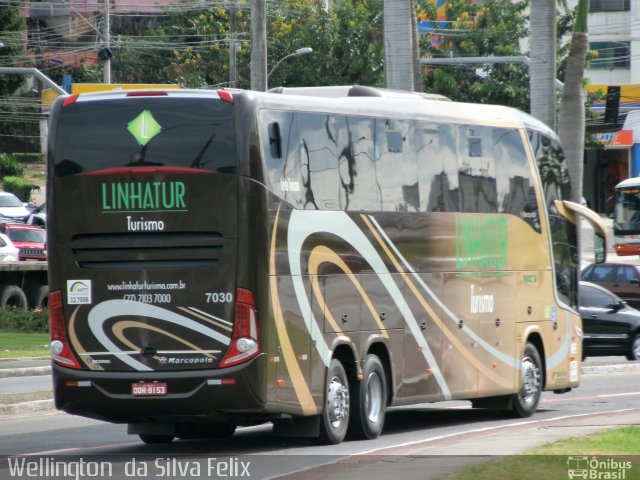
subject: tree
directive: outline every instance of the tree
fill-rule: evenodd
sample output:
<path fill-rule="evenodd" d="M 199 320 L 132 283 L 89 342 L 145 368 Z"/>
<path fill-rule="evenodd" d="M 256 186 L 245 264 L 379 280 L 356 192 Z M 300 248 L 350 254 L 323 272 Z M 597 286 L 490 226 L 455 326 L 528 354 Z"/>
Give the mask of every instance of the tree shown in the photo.
<path fill-rule="evenodd" d="M 22 100 L 13 95 L 25 84 L 26 76 L 14 74 L 0 74 L 0 152 L 8 152 L 38 150 L 39 140 L 39 129 L 37 117 L 38 113 L 36 100 L 31 98 Z M 24 19 L 20 15 L 17 7 L 5 5 L 0 8 L 0 29 L 4 46 L 0 48 L 0 65 L 14 67 L 27 65 L 18 63 L 18 59 L 24 59 L 25 46 L 23 39 L 23 33 L 25 26 Z"/>
<path fill-rule="evenodd" d="M 576 12 L 576 16 L 569 54 L 567 58 L 564 79 L 564 87 L 560 106 L 558 132 L 564 148 L 567 166 L 572 183 L 571 200 L 579 202 L 582 196 L 583 162 L 585 135 L 585 96 L 583 88 L 584 73 L 588 49 L 587 21 L 589 6 L 589 0 L 579 0 Z"/>
<path fill-rule="evenodd" d="M 383 29 L 382 0 L 336 0 L 331 3 L 330 9 L 325 9 L 323 1 L 289 2 L 280 10 L 274 10 L 268 24 L 268 37 L 269 67 L 273 66 L 279 59 L 301 47 L 310 47 L 314 49 L 314 54 L 285 61 L 274 71 L 269 80 L 270 86 L 281 85 L 307 86 L 312 85 L 345 85 L 356 84 L 381 87 L 384 83 L 383 52 Z"/>
<path fill-rule="evenodd" d="M 5 5 L 0 8 L 0 31 L 4 34 L 2 35 L 4 47 L 0 47 L 0 64 L 4 66 L 18 66 L 14 60 L 24 55 L 25 46 L 22 37 L 25 26 L 24 19 L 20 15 L 17 7 L 9 6 Z M 0 97 L 9 96 L 19 89 L 23 84 L 25 80 L 24 75 L 0 74 Z"/>
<path fill-rule="evenodd" d="M 519 40 L 526 37 L 526 19 L 523 14 L 525 3 L 506 0 L 487 0 L 481 4 L 469 3 L 462 0 L 451 0 L 444 5 L 447 22 L 439 22 L 435 5 L 427 0 L 419 0 L 418 5 L 418 14 L 421 20 L 431 21 L 434 29 L 432 34 L 422 36 L 421 50 L 424 56 L 437 58 L 451 55 L 457 57 L 477 57 L 521 55 Z M 527 70 L 523 65 L 513 64 L 485 64 L 487 65 L 448 67 L 429 67 L 425 75 L 425 91 L 438 93 L 457 101 L 500 104 L 515 107 L 525 111 L 529 109 L 529 92 Z"/>

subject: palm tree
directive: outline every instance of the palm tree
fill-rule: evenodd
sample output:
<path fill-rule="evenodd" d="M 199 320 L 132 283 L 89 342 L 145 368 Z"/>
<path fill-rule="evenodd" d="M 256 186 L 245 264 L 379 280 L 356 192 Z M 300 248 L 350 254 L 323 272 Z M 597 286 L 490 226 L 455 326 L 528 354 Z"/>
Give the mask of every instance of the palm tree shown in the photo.
<path fill-rule="evenodd" d="M 555 84 L 556 76 L 556 0 L 532 0 L 530 10 L 530 21 L 529 46 L 531 63 L 529 68 L 530 86 L 530 110 L 531 114 L 555 130 L 556 118 Z"/>
<path fill-rule="evenodd" d="M 582 197 L 584 141 L 585 129 L 585 95 L 583 87 L 583 81 L 588 45 L 587 21 L 589 6 L 589 0 L 579 0 L 569 54 L 568 53 L 564 82 L 564 86 L 559 115 L 558 133 L 564 148 L 567 166 L 572 185 L 571 200 L 578 202 Z"/>
<path fill-rule="evenodd" d="M 384 35 L 385 87 L 400 90 L 413 91 L 414 83 L 413 60 L 413 43 L 411 13 L 413 2 L 409 0 L 384 0 Z"/>

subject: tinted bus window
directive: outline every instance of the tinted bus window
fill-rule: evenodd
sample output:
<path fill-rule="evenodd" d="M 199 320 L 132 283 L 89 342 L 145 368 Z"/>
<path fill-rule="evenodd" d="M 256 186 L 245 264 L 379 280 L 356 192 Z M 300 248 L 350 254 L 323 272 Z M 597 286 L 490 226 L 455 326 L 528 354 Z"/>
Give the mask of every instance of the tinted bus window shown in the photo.
<path fill-rule="evenodd" d="M 55 131 L 55 175 L 63 176 L 96 171 L 108 168 L 134 166 L 166 166 L 213 170 L 219 172 L 234 173 L 236 166 L 235 127 L 232 106 L 225 102 L 184 99 L 160 99 L 152 97 L 104 101 L 78 102 L 62 108 Z"/>
<path fill-rule="evenodd" d="M 419 189 L 421 209 L 431 212 L 455 212 L 459 211 L 458 193 L 459 189 L 457 165 L 457 151 L 455 141 L 455 128 L 450 124 L 430 124 L 425 122 L 417 125 L 414 139 L 419 175 L 420 191 Z"/>

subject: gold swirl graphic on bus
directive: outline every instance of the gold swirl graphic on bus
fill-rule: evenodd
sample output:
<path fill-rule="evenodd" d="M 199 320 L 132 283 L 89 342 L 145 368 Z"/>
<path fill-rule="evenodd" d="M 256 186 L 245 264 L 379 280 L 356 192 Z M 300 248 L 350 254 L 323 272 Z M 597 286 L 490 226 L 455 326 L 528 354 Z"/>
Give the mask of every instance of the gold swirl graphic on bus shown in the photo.
<path fill-rule="evenodd" d="M 453 333 L 447 328 L 442 320 L 431 307 L 418 289 L 408 276 L 405 270 L 391 251 L 386 243 L 380 236 L 378 232 L 371 223 L 368 217 L 361 215 L 361 217 L 379 244 L 383 249 L 405 282 L 424 309 L 437 325 L 439 330 L 444 333 L 449 340 L 466 359 L 470 364 L 475 366 L 480 372 L 497 384 L 506 388 L 512 387 L 511 382 L 506 381 L 494 372 L 485 366 L 479 363 L 477 359 Z"/>
<path fill-rule="evenodd" d="M 317 300 L 325 314 L 328 321 L 336 333 L 343 334 L 342 330 L 338 325 L 325 302 L 320 286 L 318 278 L 318 272 L 319 268 L 322 263 L 331 263 L 335 265 L 343 271 L 355 286 L 381 332 L 384 337 L 388 339 L 389 335 L 386 329 L 382 323 L 377 312 L 364 288 L 358 280 L 356 276 L 342 259 L 334 251 L 327 247 L 321 245 L 314 247 L 310 254 L 308 262 L 308 267 L 313 289 Z"/>
<path fill-rule="evenodd" d="M 275 218 L 271 240 L 269 264 L 271 293 L 274 317 L 277 334 L 282 351 L 282 355 L 297 398 L 304 415 L 312 415 L 318 413 L 318 409 L 313 399 L 308 385 L 298 363 L 291 341 L 289 337 L 280 304 L 275 263 L 275 253 L 276 247 L 277 229 L 280 212 L 279 207 Z"/>
<path fill-rule="evenodd" d="M 86 365 L 90 367 L 94 370 L 100 370 L 105 371 L 104 367 L 100 366 L 99 364 L 91 363 L 89 355 L 87 354 L 87 350 L 83 347 L 78 338 L 75 329 L 75 322 L 81 306 L 75 308 L 70 317 L 69 324 L 69 330 L 70 340 L 75 350 L 78 354 L 82 362 Z"/>
<path fill-rule="evenodd" d="M 132 328 L 138 328 L 144 330 L 149 330 L 166 336 L 178 342 L 191 348 L 195 353 L 199 353 L 209 358 L 215 359 L 216 356 L 203 350 L 196 345 L 181 338 L 163 329 L 137 321 L 127 320 L 116 322 L 112 329 L 113 333 L 120 342 L 127 346 L 133 351 L 141 351 L 142 347 L 135 344 L 127 339 L 124 330 Z"/>
<path fill-rule="evenodd" d="M 197 313 L 185 307 L 178 307 L 178 309 L 190 315 L 200 319 L 204 321 L 221 329 L 225 330 L 230 333 L 232 332 L 232 327 L 221 323 L 214 320 L 203 315 Z"/>

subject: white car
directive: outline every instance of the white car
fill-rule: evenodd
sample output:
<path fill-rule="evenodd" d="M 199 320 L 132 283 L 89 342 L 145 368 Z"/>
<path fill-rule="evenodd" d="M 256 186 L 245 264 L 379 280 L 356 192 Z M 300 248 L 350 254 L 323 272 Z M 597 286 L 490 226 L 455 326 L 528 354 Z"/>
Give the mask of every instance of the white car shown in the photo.
<path fill-rule="evenodd" d="M 26 223 L 38 226 L 42 228 L 46 228 L 46 211 L 45 204 L 43 203 L 31 211 L 26 219 Z"/>
<path fill-rule="evenodd" d="M 0 233 L 0 262 L 18 261 L 19 257 L 19 250 L 12 242 L 7 235 Z"/>
<path fill-rule="evenodd" d="M 19 200 L 17 196 L 9 192 L 0 191 L 0 216 L 13 219 L 23 219 L 30 213 L 23 203 Z"/>

